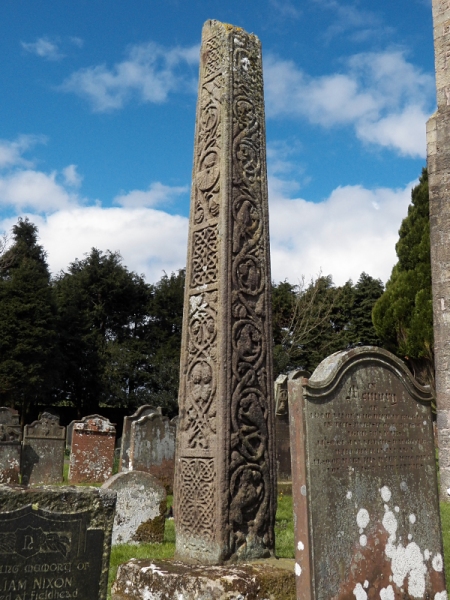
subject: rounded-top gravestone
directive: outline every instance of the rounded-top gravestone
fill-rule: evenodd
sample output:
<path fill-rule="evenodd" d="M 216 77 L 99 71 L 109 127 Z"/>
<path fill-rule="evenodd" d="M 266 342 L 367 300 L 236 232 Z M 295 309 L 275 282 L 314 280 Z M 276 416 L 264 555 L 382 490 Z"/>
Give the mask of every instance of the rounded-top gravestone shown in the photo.
<path fill-rule="evenodd" d="M 112 539 L 112 544 L 163 542 L 164 538 L 165 513 L 167 504 L 165 488 L 157 479 L 148 473 L 137 471 L 130 471 L 116 474 L 103 484 L 102 488 L 117 492 L 117 500 Z"/>

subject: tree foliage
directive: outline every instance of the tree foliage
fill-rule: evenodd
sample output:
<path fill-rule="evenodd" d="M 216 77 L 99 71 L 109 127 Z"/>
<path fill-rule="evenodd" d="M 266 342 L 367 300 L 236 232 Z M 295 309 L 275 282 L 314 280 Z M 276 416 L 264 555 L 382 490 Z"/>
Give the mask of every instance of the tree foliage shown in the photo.
<path fill-rule="evenodd" d="M 45 252 L 37 240 L 37 227 L 25 219 L 20 219 L 13 229 L 13 242 L 10 248 L 3 253 L 0 263 L 0 400 L 3 405 L 20 407 L 23 420 L 26 415 L 30 403 L 50 402 L 57 375 L 57 334 L 56 309 Z"/>
<path fill-rule="evenodd" d="M 325 357 L 332 353 L 353 345 L 376 345 L 378 341 L 371 319 L 372 307 L 383 291 L 383 286 L 380 280 L 376 280 L 363 272 L 355 285 L 350 281 L 339 287 L 335 287 L 331 276 L 320 276 L 306 286 L 303 280 L 297 287 L 285 281 L 273 286 L 274 367 L 275 375 L 294 368 L 302 368 L 312 372 Z"/>
<path fill-rule="evenodd" d="M 408 214 L 401 224 L 396 250 L 398 261 L 394 267 L 384 293 L 374 306 L 373 320 L 376 331 L 386 347 L 400 357 L 406 360 L 414 374 L 423 383 L 434 384 L 433 326 L 432 313 L 430 246 L 428 176 L 424 168 L 418 184 L 412 191 L 411 202 L 408 208 Z"/>

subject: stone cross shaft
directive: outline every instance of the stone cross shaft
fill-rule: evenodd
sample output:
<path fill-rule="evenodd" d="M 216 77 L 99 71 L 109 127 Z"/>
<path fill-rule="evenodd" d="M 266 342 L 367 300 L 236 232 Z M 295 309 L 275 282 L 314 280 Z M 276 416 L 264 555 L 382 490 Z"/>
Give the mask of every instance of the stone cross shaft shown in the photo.
<path fill-rule="evenodd" d="M 258 38 L 236 27 L 215 21 L 207 21 L 203 27 L 201 53 L 184 311 L 179 400 L 180 418 L 177 436 L 174 515 L 176 528 L 176 556 L 183 561 L 214 564 L 265 557 L 273 553 L 276 479 L 271 333 L 270 274 L 266 161 L 261 46 Z"/>
<path fill-rule="evenodd" d="M 430 230 L 435 351 L 436 396 L 441 490 L 441 500 L 450 501 L 450 0 L 432 0 L 433 13 L 437 99 L 438 108 L 427 124 L 427 146 L 430 205 Z"/>

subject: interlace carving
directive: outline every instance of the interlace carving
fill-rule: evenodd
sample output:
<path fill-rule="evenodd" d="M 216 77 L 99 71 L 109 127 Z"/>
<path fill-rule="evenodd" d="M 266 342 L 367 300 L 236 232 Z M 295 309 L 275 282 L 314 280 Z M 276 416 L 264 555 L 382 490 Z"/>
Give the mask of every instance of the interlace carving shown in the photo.
<path fill-rule="evenodd" d="M 193 288 L 202 285 L 207 285 L 217 281 L 217 226 L 207 227 L 199 231 L 194 232 L 194 248 L 192 262 L 192 279 L 191 284 Z"/>
<path fill-rule="evenodd" d="M 186 542 L 193 550 L 208 551 L 207 542 L 213 541 L 214 537 L 215 505 L 215 468 L 213 459 L 181 458 L 180 488 L 180 505 L 183 509 L 178 520 L 181 530 L 191 535 Z"/>

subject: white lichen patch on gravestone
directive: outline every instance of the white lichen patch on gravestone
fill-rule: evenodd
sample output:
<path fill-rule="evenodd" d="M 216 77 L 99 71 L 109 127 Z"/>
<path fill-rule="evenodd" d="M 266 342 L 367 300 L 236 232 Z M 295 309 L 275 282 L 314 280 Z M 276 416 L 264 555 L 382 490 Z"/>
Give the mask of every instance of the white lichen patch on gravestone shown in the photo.
<path fill-rule="evenodd" d="M 367 600 L 368 596 L 363 587 L 359 582 L 354 589 L 353 592 L 356 598 L 356 600 Z"/>
<path fill-rule="evenodd" d="M 380 600 L 395 600 L 395 594 L 391 584 L 386 588 L 384 588 L 380 590 Z"/>
<path fill-rule="evenodd" d="M 299 541 L 297 545 L 298 550 L 300 551 L 304 550 L 304 546 L 303 542 Z"/>
<path fill-rule="evenodd" d="M 295 563 L 295 572 L 296 576 L 300 576 L 302 571 L 301 566 L 297 563 Z"/>
<path fill-rule="evenodd" d="M 435 594 L 434 599 L 435 600 L 448 600 L 447 592 L 445 590 L 441 592 Z"/>
<path fill-rule="evenodd" d="M 386 503 L 390 501 L 391 497 L 391 493 L 390 489 L 386 486 L 383 486 L 380 490 L 381 496 L 384 502 Z"/>
<path fill-rule="evenodd" d="M 366 528 L 370 521 L 370 517 L 368 511 L 362 507 L 358 512 L 356 519 L 359 530 L 360 535 L 359 542 L 361 546 L 365 547 L 367 544 L 367 537 L 364 533 L 364 529 Z"/>
<path fill-rule="evenodd" d="M 434 570 L 438 572 L 442 572 L 443 568 L 443 561 L 442 557 L 440 553 L 438 553 L 433 557 L 432 561 L 432 565 Z"/>

